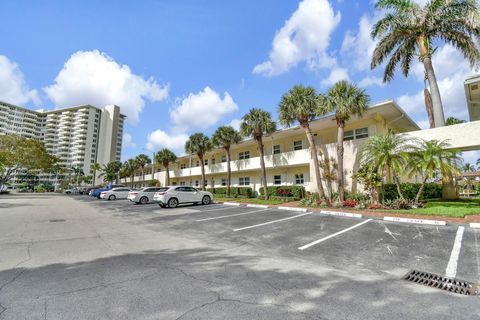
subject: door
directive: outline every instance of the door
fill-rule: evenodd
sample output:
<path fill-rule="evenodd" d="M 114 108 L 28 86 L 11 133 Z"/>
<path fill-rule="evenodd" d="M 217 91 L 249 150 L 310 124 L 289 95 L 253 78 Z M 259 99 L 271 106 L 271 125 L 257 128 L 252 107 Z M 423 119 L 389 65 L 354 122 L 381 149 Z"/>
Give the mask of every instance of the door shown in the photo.
<path fill-rule="evenodd" d="M 201 197 L 200 193 L 194 188 L 192 187 L 185 187 L 187 190 L 189 201 L 190 202 L 199 202 L 202 200 Z"/>
<path fill-rule="evenodd" d="M 121 189 L 120 189 L 116 192 L 117 194 L 117 198 L 119 198 L 123 199 L 127 198 L 128 194 L 130 190 L 131 189 L 123 188 Z"/>

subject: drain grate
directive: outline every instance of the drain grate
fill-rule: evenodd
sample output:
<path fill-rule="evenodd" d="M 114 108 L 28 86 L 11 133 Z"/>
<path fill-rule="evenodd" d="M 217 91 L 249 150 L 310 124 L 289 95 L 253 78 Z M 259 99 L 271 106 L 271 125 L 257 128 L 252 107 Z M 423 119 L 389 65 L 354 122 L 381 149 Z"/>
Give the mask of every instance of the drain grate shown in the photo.
<path fill-rule="evenodd" d="M 480 288 L 478 284 L 473 284 L 469 282 L 462 280 L 442 276 L 422 271 L 413 270 L 404 275 L 404 280 L 431 287 L 436 288 L 458 294 L 467 295 L 478 295 L 480 292 Z"/>
<path fill-rule="evenodd" d="M 56 222 L 64 222 L 67 220 L 63 219 L 51 219 L 53 220 L 50 220 L 48 221 L 53 223 Z"/>

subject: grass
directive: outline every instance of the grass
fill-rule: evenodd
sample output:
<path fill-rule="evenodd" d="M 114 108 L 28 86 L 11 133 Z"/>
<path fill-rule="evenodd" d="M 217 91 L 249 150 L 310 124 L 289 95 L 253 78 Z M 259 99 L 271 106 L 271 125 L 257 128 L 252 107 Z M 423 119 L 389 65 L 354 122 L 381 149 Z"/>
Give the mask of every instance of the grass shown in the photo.
<path fill-rule="evenodd" d="M 480 215 L 480 199 L 462 199 L 457 201 L 453 201 L 431 200 L 426 203 L 424 208 L 415 209 L 407 210 L 388 210 L 389 212 L 393 212 L 409 214 L 415 214 L 430 215 L 452 217 L 459 218 L 463 218 L 467 215 Z"/>
<path fill-rule="evenodd" d="M 218 202 L 233 202 L 246 203 L 255 204 L 272 205 L 276 205 L 285 203 L 285 201 L 273 199 L 266 200 L 257 198 L 230 198 L 218 197 L 214 196 L 214 200 Z"/>

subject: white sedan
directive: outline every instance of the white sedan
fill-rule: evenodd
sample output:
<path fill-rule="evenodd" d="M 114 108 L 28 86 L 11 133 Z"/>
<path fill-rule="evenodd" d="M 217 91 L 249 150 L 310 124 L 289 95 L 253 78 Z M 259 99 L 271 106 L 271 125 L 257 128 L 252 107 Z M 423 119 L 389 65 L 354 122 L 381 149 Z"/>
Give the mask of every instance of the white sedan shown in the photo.
<path fill-rule="evenodd" d="M 213 195 L 209 192 L 205 191 L 200 191 L 192 187 L 186 186 L 173 186 L 164 191 L 158 192 L 154 194 L 153 200 L 161 206 L 167 206 L 171 208 L 175 208 L 180 204 L 187 203 L 191 203 L 196 204 L 200 203 L 206 205 L 211 203 L 213 199 Z"/>
<path fill-rule="evenodd" d="M 100 192 L 100 198 L 102 199 L 113 200 L 122 199 L 126 199 L 131 189 L 124 187 L 119 187 L 109 190 Z"/>

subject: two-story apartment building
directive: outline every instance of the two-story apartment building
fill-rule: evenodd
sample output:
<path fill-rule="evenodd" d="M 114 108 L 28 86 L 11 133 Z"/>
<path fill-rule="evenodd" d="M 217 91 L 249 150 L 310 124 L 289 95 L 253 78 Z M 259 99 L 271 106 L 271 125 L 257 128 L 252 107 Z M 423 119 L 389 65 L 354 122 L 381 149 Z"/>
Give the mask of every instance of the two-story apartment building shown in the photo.
<path fill-rule="evenodd" d="M 312 158 L 304 130 L 298 126 L 275 131 L 272 135 L 264 137 L 265 157 L 268 185 L 303 185 L 309 191 L 317 191 Z M 372 105 L 361 118 L 354 117 L 347 123 L 345 131 L 345 141 L 344 164 L 347 190 L 356 190 L 357 186 L 351 175 L 358 167 L 358 155 L 361 146 L 369 136 L 384 133 L 390 129 L 398 133 L 420 130 L 417 124 L 392 100 Z M 259 154 L 256 141 L 249 139 L 241 142 L 231 147 L 231 154 L 232 186 L 249 186 L 258 191 L 262 184 L 262 178 Z M 315 141 L 321 152 L 320 157 L 336 158 L 336 148 L 337 126 L 333 116 L 327 116 L 311 122 L 311 128 Z M 186 155 L 179 158 L 170 168 L 170 185 L 190 185 L 200 187 L 201 179 L 200 159 L 195 155 Z M 226 186 L 227 180 L 227 173 L 226 152 L 222 149 L 214 149 L 205 156 L 206 188 Z M 166 184 L 164 168 L 158 168 L 154 178 L 159 180 L 162 185 Z M 134 178 L 137 185 L 142 180 L 139 176 Z M 151 175 L 147 175 L 145 179 L 151 179 Z"/>

